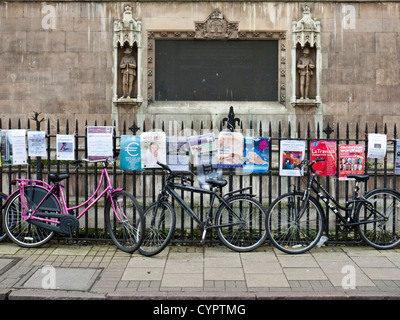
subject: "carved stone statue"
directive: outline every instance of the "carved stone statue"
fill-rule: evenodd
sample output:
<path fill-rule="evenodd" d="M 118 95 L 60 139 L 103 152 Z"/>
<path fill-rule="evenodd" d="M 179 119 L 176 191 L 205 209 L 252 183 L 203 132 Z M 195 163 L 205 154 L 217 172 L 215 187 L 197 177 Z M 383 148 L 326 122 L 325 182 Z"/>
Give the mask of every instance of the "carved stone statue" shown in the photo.
<path fill-rule="evenodd" d="M 121 59 L 120 66 L 119 66 L 121 70 L 122 76 L 123 96 L 120 98 L 130 98 L 130 95 L 132 91 L 134 80 L 136 76 L 136 61 L 132 54 L 132 50 L 131 48 L 127 48 L 124 52 L 125 56 Z"/>
<path fill-rule="evenodd" d="M 309 56 L 310 51 L 308 47 L 303 48 L 303 54 L 299 59 L 297 63 L 297 66 L 298 72 L 300 76 L 300 92 L 301 98 L 299 99 L 309 99 L 308 95 L 309 93 L 310 85 L 311 81 L 311 77 L 313 74 L 313 69 L 315 69 L 315 67 L 314 63 L 310 57 Z"/>

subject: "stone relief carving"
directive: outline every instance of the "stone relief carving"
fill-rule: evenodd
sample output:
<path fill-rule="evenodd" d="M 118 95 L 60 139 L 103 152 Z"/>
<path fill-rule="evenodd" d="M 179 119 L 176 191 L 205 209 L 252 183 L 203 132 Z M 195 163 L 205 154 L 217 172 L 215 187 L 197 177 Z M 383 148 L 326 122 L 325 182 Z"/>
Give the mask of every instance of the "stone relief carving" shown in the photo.
<path fill-rule="evenodd" d="M 224 16 L 219 9 L 215 9 L 207 19 L 203 22 L 195 22 L 195 37 L 205 39 L 230 39 L 238 37 L 238 22 L 229 22 Z"/>

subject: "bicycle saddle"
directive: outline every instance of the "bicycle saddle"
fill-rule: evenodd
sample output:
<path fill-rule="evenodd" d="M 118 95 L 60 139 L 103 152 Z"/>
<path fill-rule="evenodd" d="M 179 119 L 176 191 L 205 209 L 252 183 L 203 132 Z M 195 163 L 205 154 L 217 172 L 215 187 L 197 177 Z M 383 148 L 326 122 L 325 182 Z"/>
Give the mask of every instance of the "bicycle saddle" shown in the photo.
<path fill-rule="evenodd" d="M 227 184 L 227 180 L 219 180 L 209 179 L 205 181 L 207 182 L 205 183 L 209 184 L 214 187 L 223 187 Z"/>
<path fill-rule="evenodd" d="M 348 178 L 355 179 L 356 181 L 363 182 L 367 181 L 369 179 L 369 175 L 363 175 L 351 174 L 346 177 Z"/>
<path fill-rule="evenodd" d="M 69 177 L 69 174 L 51 174 L 49 175 L 50 181 L 54 182 L 58 182 Z"/>

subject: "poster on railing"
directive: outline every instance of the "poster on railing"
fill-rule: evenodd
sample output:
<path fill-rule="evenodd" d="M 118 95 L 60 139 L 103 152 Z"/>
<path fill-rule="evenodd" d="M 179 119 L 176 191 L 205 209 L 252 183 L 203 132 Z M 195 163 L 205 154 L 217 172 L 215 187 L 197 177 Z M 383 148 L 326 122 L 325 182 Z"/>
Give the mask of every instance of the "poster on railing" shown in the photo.
<path fill-rule="evenodd" d="M 47 158 L 46 148 L 45 133 L 44 131 L 28 131 L 28 155 L 31 157 L 38 157 Z"/>
<path fill-rule="evenodd" d="M 348 180 L 347 176 L 350 174 L 364 174 L 364 145 L 339 145 L 339 180 Z"/>
<path fill-rule="evenodd" d="M 1 140 L 1 159 L 2 165 L 22 165 L 27 164 L 26 141 L 26 129 L 11 129 L 9 130 L 0 130 Z"/>
<path fill-rule="evenodd" d="M 189 146 L 188 138 L 184 136 L 168 136 L 167 139 L 167 164 L 172 171 L 179 172 L 189 172 L 190 153 Z"/>
<path fill-rule="evenodd" d="M 112 158 L 113 156 L 113 145 L 112 141 L 113 127 L 111 126 L 88 126 L 87 129 L 88 156 L 88 161 L 101 161 L 105 159 Z"/>
<path fill-rule="evenodd" d="M 214 134 L 213 132 L 209 133 L 195 136 L 191 136 L 188 138 L 189 142 L 190 150 L 192 154 L 193 155 L 197 155 L 201 153 L 212 152 L 217 151 L 217 147 Z"/>
<path fill-rule="evenodd" d="M 367 158 L 376 158 L 381 159 L 385 158 L 387 149 L 387 136 L 384 134 L 374 134 L 370 133 L 369 135 L 368 133 L 368 147 Z"/>
<path fill-rule="evenodd" d="M 120 166 L 121 170 L 134 171 L 144 171 L 141 167 L 141 157 L 140 140 L 140 136 L 124 135 L 121 136 L 120 153 Z"/>
<path fill-rule="evenodd" d="M 243 173 L 268 173 L 269 167 L 269 152 L 270 138 L 266 137 L 244 137 L 244 156 Z"/>
<path fill-rule="evenodd" d="M 220 132 L 218 138 L 217 168 L 241 168 L 243 165 L 243 161 L 244 139 L 243 134 L 238 132 Z"/>
<path fill-rule="evenodd" d="M 157 164 L 157 161 L 164 164 L 166 163 L 166 136 L 164 132 L 145 132 L 140 135 L 141 155 L 141 166 L 143 169 L 150 168 L 157 168 L 161 167 Z"/>
<path fill-rule="evenodd" d="M 57 160 L 64 160 L 68 161 L 71 160 L 75 160 L 74 153 L 74 135 L 67 135 L 57 134 L 56 139 L 56 156 Z"/>
<path fill-rule="evenodd" d="M 336 141 L 311 141 L 310 148 L 310 160 L 312 161 L 318 158 L 322 159 L 325 161 L 317 162 L 313 165 L 313 169 L 316 171 L 316 175 L 321 176 L 334 176 L 336 173 Z"/>
<path fill-rule="evenodd" d="M 399 175 L 400 173 L 400 139 L 396 139 L 395 156 L 395 166 L 394 170 L 396 175 Z"/>
<path fill-rule="evenodd" d="M 304 170 L 300 163 L 304 160 L 305 150 L 305 141 L 297 140 L 281 140 L 280 145 L 280 176 L 303 176 Z"/>

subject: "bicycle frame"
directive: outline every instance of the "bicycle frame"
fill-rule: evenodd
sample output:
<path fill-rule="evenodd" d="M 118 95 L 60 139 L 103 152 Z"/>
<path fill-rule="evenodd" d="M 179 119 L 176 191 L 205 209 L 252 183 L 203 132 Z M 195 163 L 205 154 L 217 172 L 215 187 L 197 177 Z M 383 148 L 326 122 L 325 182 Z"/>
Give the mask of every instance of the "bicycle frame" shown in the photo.
<path fill-rule="evenodd" d="M 66 201 L 61 182 L 57 182 L 52 186 L 41 180 L 18 179 L 14 179 L 15 182 L 19 182 L 19 191 L 23 198 L 21 206 L 23 220 L 28 220 L 29 219 L 58 224 L 61 222 L 36 216 L 35 213 L 38 212 L 41 205 L 50 195 L 58 192 L 60 198 L 56 197 L 59 202 L 62 214 L 70 214 L 71 211 L 76 210 L 84 206 L 89 205 L 75 218 L 79 219 L 88 212 L 93 205 L 107 193 L 110 198 L 112 207 L 115 213 L 115 205 L 111 195 L 114 192 L 123 190 L 121 189 L 123 188 L 113 189 L 111 181 L 106 167 L 104 167 L 101 173 L 100 180 L 96 189 L 92 195 L 85 201 L 76 206 L 68 207 Z M 24 188 L 31 185 L 31 183 L 41 184 L 44 189 L 48 190 L 47 194 L 43 198 L 34 210 L 27 214 L 27 209 L 25 205 L 25 197 Z M 101 193 L 96 198 L 96 196 L 100 189 L 104 178 L 106 179 L 107 185 Z M 120 218 L 116 214 L 116 218 L 121 222 Z"/>
<path fill-rule="evenodd" d="M 223 227 L 236 225 L 236 223 L 225 224 L 221 225 L 215 225 L 209 226 L 208 222 L 212 217 L 213 210 L 213 205 L 216 197 L 220 201 L 220 205 L 224 204 L 229 210 L 232 214 L 236 215 L 236 213 L 231 209 L 229 205 L 225 200 L 218 192 L 211 190 L 205 189 L 198 187 L 185 185 L 173 182 L 167 182 L 164 188 L 163 187 L 163 192 L 168 192 L 189 214 L 203 229 Z M 211 195 L 212 197 L 210 201 L 210 207 L 208 211 L 206 220 L 203 222 L 187 203 L 179 196 L 175 189 L 177 189 Z M 216 210 L 220 207 L 218 206 Z"/>
<path fill-rule="evenodd" d="M 357 181 L 353 194 L 352 199 L 346 202 L 346 207 L 341 206 L 336 200 L 321 184 L 315 177 L 312 173 L 311 173 L 308 185 L 304 200 L 306 200 L 304 204 L 307 204 L 309 198 L 312 190 L 317 194 L 318 198 L 322 200 L 326 205 L 346 227 L 353 227 L 358 225 L 381 221 L 385 219 L 383 218 L 381 219 L 352 222 L 351 218 L 357 203 L 358 204 L 363 203 L 367 205 L 370 210 L 375 214 L 382 217 L 382 214 L 374 208 L 373 204 L 368 201 L 363 197 L 359 198 L 358 193 L 359 189 Z M 346 214 L 343 216 L 339 210 L 345 211 Z M 301 213 L 300 216 L 301 217 L 303 213 Z M 321 189 L 323 192 L 322 194 Z M 332 205 L 331 200 L 333 203 Z"/>

